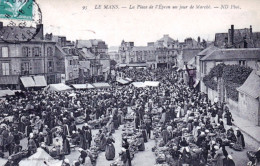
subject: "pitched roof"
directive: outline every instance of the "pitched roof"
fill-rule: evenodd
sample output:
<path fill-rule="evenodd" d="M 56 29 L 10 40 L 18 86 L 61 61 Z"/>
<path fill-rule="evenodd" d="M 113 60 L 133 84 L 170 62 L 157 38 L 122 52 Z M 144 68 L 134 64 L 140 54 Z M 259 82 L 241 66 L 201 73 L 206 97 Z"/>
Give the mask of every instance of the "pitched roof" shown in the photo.
<path fill-rule="evenodd" d="M 216 50 L 209 54 L 205 56 L 200 60 L 204 61 L 221 60 L 226 60 L 243 59 L 256 59 L 260 60 L 260 48 L 242 48 L 240 49 L 220 49 Z"/>
<path fill-rule="evenodd" d="M 251 96 L 252 97 L 256 98 L 260 97 L 260 76 L 258 75 L 256 70 L 253 70 L 246 80 L 243 85 L 236 89 L 238 90 L 238 91 L 246 94 Z"/>
<path fill-rule="evenodd" d="M 201 50 L 202 49 L 183 49 L 183 57 L 182 58 L 184 62 L 188 62 L 189 61 L 198 54 Z"/>
<path fill-rule="evenodd" d="M 218 48 L 213 45 L 211 45 L 197 54 L 200 56 L 204 56 L 209 54 L 218 49 Z"/>

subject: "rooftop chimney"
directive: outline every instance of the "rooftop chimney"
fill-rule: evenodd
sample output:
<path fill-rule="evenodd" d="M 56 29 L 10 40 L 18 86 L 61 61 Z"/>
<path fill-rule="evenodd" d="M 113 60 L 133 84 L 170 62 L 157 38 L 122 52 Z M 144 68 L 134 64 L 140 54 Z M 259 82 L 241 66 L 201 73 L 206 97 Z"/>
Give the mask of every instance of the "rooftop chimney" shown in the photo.
<path fill-rule="evenodd" d="M 231 25 L 231 43 L 233 46 L 234 42 L 234 25 Z"/>
<path fill-rule="evenodd" d="M 38 24 L 36 28 L 37 32 L 37 35 L 35 36 L 36 40 L 37 38 L 43 40 L 44 39 L 43 28 L 43 24 Z"/>
<path fill-rule="evenodd" d="M 231 36 L 231 43 L 233 46 L 234 42 L 234 25 L 231 25 L 231 31 L 230 34 L 231 32 L 230 38 Z"/>
<path fill-rule="evenodd" d="M 250 37 L 251 39 L 253 34 L 252 29 L 252 25 L 250 25 Z"/>
<path fill-rule="evenodd" d="M 200 43 L 200 35 L 198 38 L 198 43 Z"/>

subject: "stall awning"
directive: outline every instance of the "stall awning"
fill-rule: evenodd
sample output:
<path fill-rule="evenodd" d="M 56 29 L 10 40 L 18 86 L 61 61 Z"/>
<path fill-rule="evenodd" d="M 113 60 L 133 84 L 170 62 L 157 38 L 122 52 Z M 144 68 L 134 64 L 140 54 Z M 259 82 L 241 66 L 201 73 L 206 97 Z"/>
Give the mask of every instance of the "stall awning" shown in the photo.
<path fill-rule="evenodd" d="M 158 87 L 160 82 L 156 81 L 146 81 L 143 83 L 147 86 Z"/>
<path fill-rule="evenodd" d="M 85 84 L 72 84 L 72 86 L 76 89 L 87 89 L 87 85 Z"/>
<path fill-rule="evenodd" d="M 122 79 L 119 79 L 115 80 L 121 84 L 128 84 L 130 82 L 126 80 L 121 78 Z"/>
<path fill-rule="evenodd" d="M 130 82 L 134 81 L 130 78 L 127 77 L 125 78 L 124 79 Z"/>
<path fill-rule="evenodd" d="M 35 83 L 32 77 L 22 77 L 20 78 L 25 88 L 31 87 L 35 87 L 36 84 Z"/>
<path fill-rule="evenodd" d="M 33 79 L 34 77 L 35 87 L 46 87 L 47 85 L 47 83 L 44 76 L 34 76 Z"/>
<path fill-rule="evenodd" d="M 142 82 L 134 82 L 131 84 L 138 88 L 142 88 L 147 86 Z"/>
<path fill-rule="evenodd" d="M 118 64 L 118 67 L 126 67 L 128 65 L 126 64 Z"/>
<path fill-rule="evenodd" d="M 71 90 L 72 88 L 62 83 L 58 83 L 60 84 L 52 84 L 48 85 L 45 89 L 48 91 L 62 91 Z"/>
<path fill-rule="evenodd" d="M 12 90 L 8 89 L 6 90 L 0 90 L 0 97 L 9 96 L 15 95 L 15 94 Z"/>
<path fill-rule="evenodd" d="M 89 84 L 72 84 L 72 86 L 76 89 L 90 89 L 94 88 L 93 85 Z"/>
<path fill-rule="evenodd" d="M 93 83 L 92 85 L 96 88 L 110 88 L 110 85 L 107 83 Z"/>

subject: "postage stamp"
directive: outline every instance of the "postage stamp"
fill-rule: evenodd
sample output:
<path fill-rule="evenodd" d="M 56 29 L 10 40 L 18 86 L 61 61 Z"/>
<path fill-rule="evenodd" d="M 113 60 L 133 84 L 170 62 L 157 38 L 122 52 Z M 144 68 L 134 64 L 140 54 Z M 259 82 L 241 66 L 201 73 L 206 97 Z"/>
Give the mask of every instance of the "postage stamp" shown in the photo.
<path fill-rule="evenodd" d="M 0 0 L 0 18 L 5 18 L 21 20 L 32 20 L 33 18 L 33 0 Z"/>
<path fill-rule="evenodd" d="M 11 43 L 28 42 L 34 39 L 40 31 L 42 27 L 40 26 L 42 23 L 42 15 L 41 10 L 39 6 L 36 2 L 35 0 L 0 0 L 0 23 L 4 24 L 4 22 L 6 26 L 3 25 L 0 29 L 0 40 L 5 41 L 3 42 Z"/>

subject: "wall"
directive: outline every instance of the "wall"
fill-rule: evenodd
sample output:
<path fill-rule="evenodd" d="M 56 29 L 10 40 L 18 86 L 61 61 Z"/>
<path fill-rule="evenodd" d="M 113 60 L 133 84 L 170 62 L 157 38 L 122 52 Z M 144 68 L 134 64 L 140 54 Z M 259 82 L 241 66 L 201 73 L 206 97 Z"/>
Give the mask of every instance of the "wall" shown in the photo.
<path fill-rule="evenodd" d="M 258 125 L 258 120 L 259 104 L 259 100 L 251 97 L 252 96 L 246 95 L 240 92 L 239 95 L 238 110 L 237 108 L 238 114 L 242 117 L 244 117 L 252 122 L 256 125 Z"/>

